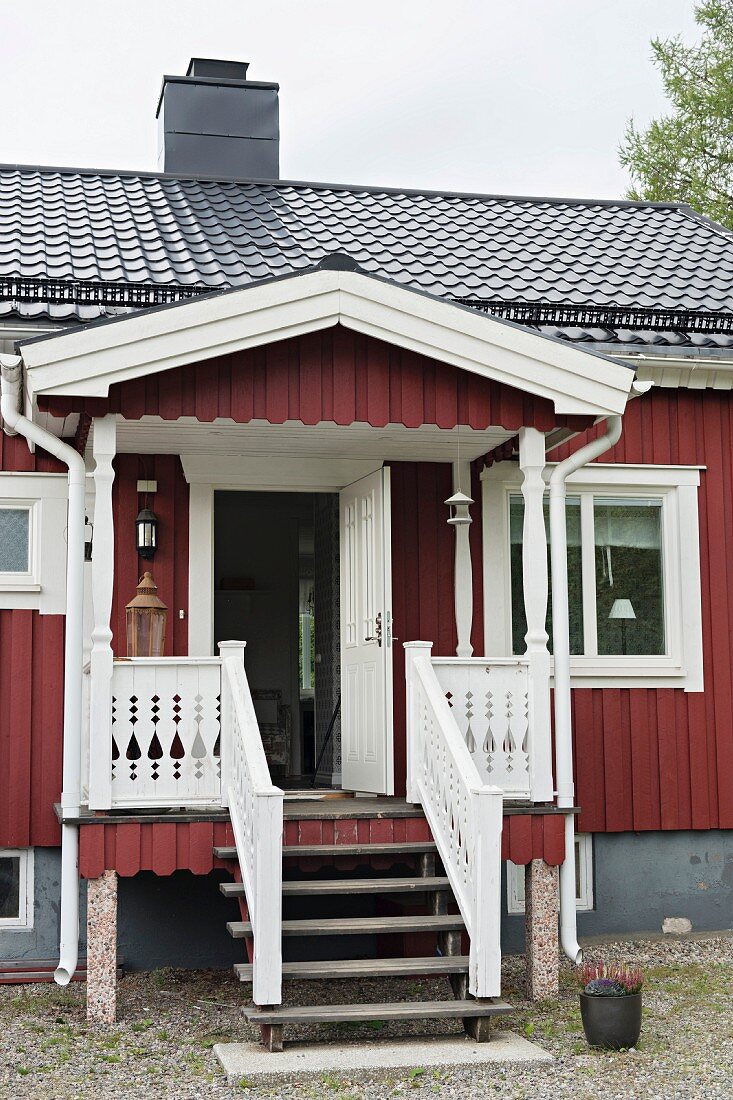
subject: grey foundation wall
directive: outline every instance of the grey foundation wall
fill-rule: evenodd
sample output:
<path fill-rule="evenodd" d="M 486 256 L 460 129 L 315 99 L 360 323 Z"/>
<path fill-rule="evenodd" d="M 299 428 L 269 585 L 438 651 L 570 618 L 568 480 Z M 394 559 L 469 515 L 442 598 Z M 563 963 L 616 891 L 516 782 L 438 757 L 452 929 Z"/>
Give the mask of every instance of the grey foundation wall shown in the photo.
<path fill-rule="evenodd" d="M 245 960 L 244 941 L 233 941 L 226 931 L 226 921 L 241 919 L 238 903 L 220 894 L 219 882 L 230 879 L 222 871 L 199 877 L 183 870 L 162 878 L 146 872 L 130 878 L 120 877 L 118 899 L 118 951 L 126 969 L 152 969 L 165 966 L 201 968 L 226 967 Z M 39 959 L 55 960 L 58 956 L 60 891 L 60 850 L 37 848 L 35 852 L 34 929 L 0 929 L 0 960 Z M 80 957 L 86 955 L 86 882 L 80 883 Z"/>
<path fill-rule="evenodd" d="M 57 960 L 59 936 L 60 886 L 60 849 L 36 848 L 34 854 L 34 921 L 32 929 L 14 929 L 0 928 L 0 960 L 37 959 Z M 80 954 L 85 954 L 86 898 L 86 884 L 80 884 L 80 923 L 83 937 Z"/>
<path fill-rule="evenodd" d="M 712 931 L 733 929 L 733 830 L 704 831 L 606 834 L 594 835 L 594 911 L 578 913 L 578 931 L 580 936 L 646 933 L 661 933 L 665 917 L 687 917 L 692 923 L 693 931 Z M 506 885 L 503 881 L 503 949 L 508 952 L 524 950 L 524 915 L 506 915 Z"/>
<path fill-rule="evenodd" d="M 733 929 L 733 831 L 595 835 L 594 840 L 594 911 L 578 914 L 579 936 L 645 933 L 659 933 L 664 917 L 688 917 L 695 931 Z M 228 877 L 221 872 L 201 877 L 182 871 L 161 879 L 150 873 L 120 879 L 118 937 L 120 955 L 128 969 L 151 969 L 163 966 L 192 967 L 226 967 L 245 958 L 243 942 L 231 940 L 226 931 L 226 921 L 239 919 L 239 905 L 221 895 L 217 884 Z M 0 959 L 54 958 L 58 949 L 60 854 L 57 849 L 35 849 L 35 917 L 33 930 L 0 930 Z M 524 951 L 524 917 L 506 912 L 506 878 L 502 879 L 502 949 L 507 953 Z M 85 884 L 81 884 L 81 954 L 85 954 Z"/>

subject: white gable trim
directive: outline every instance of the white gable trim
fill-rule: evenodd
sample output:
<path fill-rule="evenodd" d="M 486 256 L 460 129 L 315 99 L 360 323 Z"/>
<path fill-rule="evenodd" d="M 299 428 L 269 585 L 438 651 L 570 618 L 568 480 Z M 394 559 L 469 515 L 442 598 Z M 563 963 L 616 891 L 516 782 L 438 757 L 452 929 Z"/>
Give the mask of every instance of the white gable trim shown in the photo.
<path fill-rule="evenodd" d="M 464 308 L 352 271 L 319 270 L 157 310 L 132 315 L 119 321 L 84 328 L 21 346 L 30 398 L 39 393 L 106 397 L 111 384 L 340 324 L 348 328 L 551 400 L 557 413 L 602 416 L 623 412 L 634 373 L 615 361 Z"/>

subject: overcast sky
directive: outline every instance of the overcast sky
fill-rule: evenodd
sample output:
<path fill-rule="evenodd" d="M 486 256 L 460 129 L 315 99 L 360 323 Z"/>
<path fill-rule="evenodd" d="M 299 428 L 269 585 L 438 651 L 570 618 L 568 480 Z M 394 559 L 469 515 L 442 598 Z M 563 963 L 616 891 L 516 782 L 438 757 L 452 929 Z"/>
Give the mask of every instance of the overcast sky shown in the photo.
<path fill-rule="evenodd" d="M 155 108 L 163 73 L 184 74 L 190 55 L 251 61 L 250 78 L 280 82 L 281 124 L 281 174 L 284 178 L 502 193 L 611 197 L 622 195 L 628 182 L 617 161 L 617 148 L 629 114 L 644 122 L 665 109 L 660 80 L 650 61 L 650 37 L 676 34 L 696 38 L 692 0 L 364 0 L 57 0 L 0 0 L 0 70 L 4 94 L 0 119 L 0 161 L 135 170 L 156 170 Z"/>

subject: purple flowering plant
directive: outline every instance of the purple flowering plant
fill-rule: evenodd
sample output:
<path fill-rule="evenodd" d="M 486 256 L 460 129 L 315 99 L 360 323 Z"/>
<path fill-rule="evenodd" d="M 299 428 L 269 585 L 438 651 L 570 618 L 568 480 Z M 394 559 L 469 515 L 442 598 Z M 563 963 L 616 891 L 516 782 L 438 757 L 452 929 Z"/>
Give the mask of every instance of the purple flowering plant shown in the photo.
<path fill-rule="evenodd" d="M 601 961 L 590 961 L 583 964 L 578 973 L 579 984 L 582 992 L 589 996 L 614 997 L 634 995 L 642 991 L 644 980 L 643 971 L 639 968 L 630 968 L 618 965 L 608 964 Z"/>

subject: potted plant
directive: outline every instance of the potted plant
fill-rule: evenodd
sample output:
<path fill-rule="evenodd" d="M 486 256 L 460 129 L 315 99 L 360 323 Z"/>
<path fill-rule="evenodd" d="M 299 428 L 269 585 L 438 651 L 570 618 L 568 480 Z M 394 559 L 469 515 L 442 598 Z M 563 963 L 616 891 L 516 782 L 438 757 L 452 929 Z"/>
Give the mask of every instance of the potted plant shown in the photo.
<path fill-rule="evenodd" d="M 643 973 L 641 969 L 631 969 L 599 962 L 584 963 L 579 973 L 581 1015 L 586 1038 L 591 1046 L 614 1050 L 627 1049 L 636 1045 L 641 1031 Z"/>

